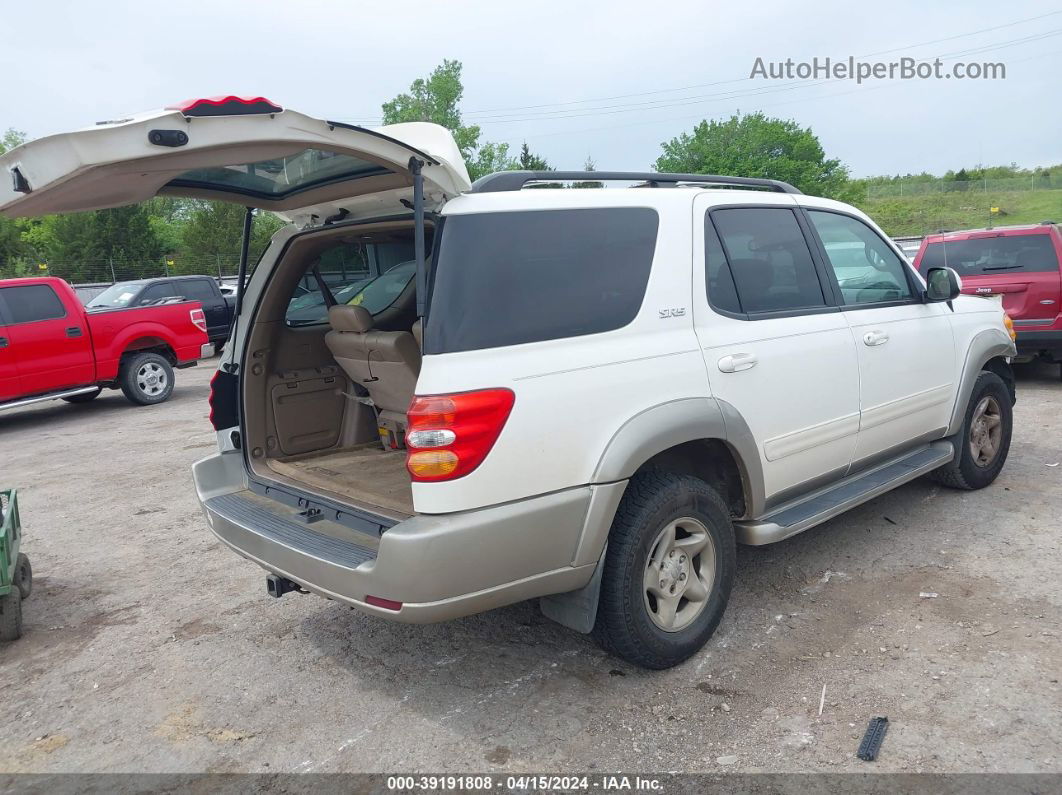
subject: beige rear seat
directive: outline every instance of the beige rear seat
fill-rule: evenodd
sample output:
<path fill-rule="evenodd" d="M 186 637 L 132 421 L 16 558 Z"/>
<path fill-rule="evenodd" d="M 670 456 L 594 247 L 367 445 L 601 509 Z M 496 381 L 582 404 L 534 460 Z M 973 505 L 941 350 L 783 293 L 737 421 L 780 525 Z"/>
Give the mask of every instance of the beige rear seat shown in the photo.
<path fill-rule="evenodd" d="M 406 421 L 405 415 L 413 396 L 420 368 L 421 356 L 418 343 L 411 332 L 392 332 L 372 330 L 373 316 L 362 306 L 337 305 L 329 308 L 328 317 L 332 330 L 326 334 L 325 341 L 337 362 L 354 382 L 367 390 L 385 425 L 404 429 Z"/>

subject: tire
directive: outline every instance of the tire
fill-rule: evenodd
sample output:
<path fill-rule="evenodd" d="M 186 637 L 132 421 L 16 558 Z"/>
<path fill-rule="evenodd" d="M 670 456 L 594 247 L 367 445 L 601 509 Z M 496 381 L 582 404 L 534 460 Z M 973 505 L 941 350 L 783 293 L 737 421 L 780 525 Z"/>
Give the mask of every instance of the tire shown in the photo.
<path fill-rule="evenodd" d="M 954 438 L 959 452 L 952 462 L 930 473 L 931 478 L 945 486 L 966 490 L 983 489 L 995 480 L 1007 460 L 1012 435 L 1013 413 L 1010 393 L 1004 381 L 995 373 L 983 370 L 976 380 L 966 412 L 961 432 Z M 993 451 L 990 456 L 985 453 L 984 441 L 992 443 Z M 981 451 L 975 456 L 975 447 Z"/>
<path fill-rule="evenodd" d="M 32 568 L 28 557 L 23 553 L 18 553 L 13 581 L 13 583 L 19 591 L 23 600 L 28 599 L 32 591 Z"/>
<path fill-rule="evenodd" d="M 159 354 L 151 352 L 132 354 L 123 361 L 119 374 L 121 390 L 128 400 L 139 405 L 154 405 L 165 401 L 171 396 L 174 384 L 174 372 L 168 360 Z"/>
<path fill-rule="evenodd" d="M 89 392 L 62 398 L 66 402 L 74 404 L 88 403 L 100 395 L 102 391 L 102 387 L 98 387 L 95 392 Z"/>
<path fill-rule="evenodd" d="M 609 652 L 633 664 L 650 669 L 668 669 L 695 654 L 713 634 L 725 610 L 734 579 L 736 560 L 734 533 L 728 509 L 718 494 L 699 478 L 649 470 L 634 476 L 625 490 L 610 531 L 594 633 L 596 640 Z M 698 599 L 688 599 L 699 583 Z"/>
<path fill-rule="evenodd" d="M 21 606 L 22 598 L 18 587 L 13 587 L 8 595 L 0 598 L 0 641 L 14 641 L 22 636 L 22 611 Z"/>

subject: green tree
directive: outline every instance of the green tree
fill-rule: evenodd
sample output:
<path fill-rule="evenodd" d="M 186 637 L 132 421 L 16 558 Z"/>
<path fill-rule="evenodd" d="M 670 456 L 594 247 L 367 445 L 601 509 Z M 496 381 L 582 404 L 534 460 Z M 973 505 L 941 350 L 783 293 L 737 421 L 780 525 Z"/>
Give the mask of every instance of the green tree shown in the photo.
<path fill-rule="evenodd" d="M 808 194 L 845 198 L 848 193 L 848 170 L 839 160 L 826 158 L 822 145 L 809 128 L 803 128 L 795 121 L 768 117 L 759 112 L 745 115 L 735 115 L 724 121 L 702 121 L 693 130 L 662 144 L 663 152 L 654 165 L 659 172 L 692 173 L 771 178 L 786 181 Z"/>
<path fill-rule="evenodd" d="M 242 243 L 243 222 L 246 210 L 241 205 L 224 202 L 197 201 L 190 204 L 190 210 L 182 229 L 181 243 L 174 262 L 174 270 L 179 273 L 196 273 L 217 274 L 219 270 L 226 275 L 236 274 Z M 278 218 L 270 213 L 257 212 L 253 222 L 251 244 L 249 248 L 249 266 L 253 266 L 267 245 L 272 235 L 283 224 Z"/>
<path fill-rule="evenodd" d="M 27 141 L 27 137 L 25 132 L 19 131 L 9 127 L 0 137 L 0 154 L 16 147 Z"/>
<path fill-rule="evenodd" d="M 524 140 L 517 163 L 518 170 L 539 171 L 544 171 L 553 170 L 547 161 L 542 157 L 531 152 L 526 141 Z"/>
<path fill-rule="evenodd" d="M 479 146 L 480 128 L 475 125 L 465 126 L 462 122 L 459 104 L 463 95 L 463 85 L 461 80 L 462 64 L 455 60 L 444 60 L 442 65 L 436 67 L 428 77 L 414 80 L 408 93 L 400 94 L 392 100 L 383 104 L 382 108 L 384 125 L 414 121 L 432 122 L 443 126 L 450 130 L 466 162 L 471 160 Z"/>
<path fill-rule="evenodd" d="M 161 271 L 160 259 L 163 253 L 163 245 L 143 204 L 95 211 L 51 216 L 29 220 L 22 225 L 22 238 L 38 260 L 48 264 L 50 274 L 74 281 L 110 281 L 112 274 L 119 280 L 157 274 Z"/>
<path fill-rule="evenodd" d="M 487 142 L 478 148 L 473 158 L 466 163 L 471 180 L 474 181 L 483 176 L 500 171 L 516 170 L 520 168 L 518 160 L 509 155 L 509 143 L 499 143 Z"/>
<path fill-rule="evenodd" d="M 603 187 L 603 183 L 596 181 L 581 181 L 573 182 L 569 187 L 576 189 L 599 188 Z M 595 161 L 588 155 L 584 163 L 583 171 L 592 172 L 597 171 Z"/>
<path fill-rule="evenodd" d="M 22 231 L 20 227 L 14 220 L 4 217 L 0 217 L 0 277 L 7 276 L 24 275 L 29 272 L 26 268 L 26 260 L 30 253 L 22 237 Z M 0 155 L 26 141 L 26 135 L 22 132 L 9 128 L 0 137 Z"/>
<path fill-rule="evenodd" d="M 463 95 L 462 64 L 455 60 L 445 60 L 427 77 L 414 80 L 408 91 L 381 105 L 384 125 L 415 121 L 433 122 L 450 129 L 473 181 L 496 170 L 516 170 L 518 161 L 509 155 L 508 143 L 480 142 L 480 128 L 476 125 L 464 125 L 459 106 Z"/>

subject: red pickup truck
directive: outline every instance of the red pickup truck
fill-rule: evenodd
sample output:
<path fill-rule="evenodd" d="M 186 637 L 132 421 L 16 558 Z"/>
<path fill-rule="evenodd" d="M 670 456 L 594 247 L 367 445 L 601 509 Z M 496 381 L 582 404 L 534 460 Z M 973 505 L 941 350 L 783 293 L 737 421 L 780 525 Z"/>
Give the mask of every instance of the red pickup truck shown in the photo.
<path fill-rule="evenodd" d="M 91 401 L 105 388 L 120 388 L 128 399 L 139 406 L 160 403 L 170 396 L 174 383 L 173 369 L 192 366 L 213 351 L 208 341 L 206 320 L 199 301 L 186 301 L 135 308 L 87 312 L 69 284 L 55 277 L 0 280 L 0 410 L 58 398 L 74 403 Z"/>
<path fill-rule="evenodd" d="M 963 294 L 999 297 L 1005 310 L 1013 321 L 1019 359 L 1039 358 L 1062 364 L 1062 225 L 1046 221 L 1041 224 L 967 230 L 930 235 L 926 237 L 914 261 L 914 267 L 924 274 L 931 267 L 950 267 L 961 276 Z"/>

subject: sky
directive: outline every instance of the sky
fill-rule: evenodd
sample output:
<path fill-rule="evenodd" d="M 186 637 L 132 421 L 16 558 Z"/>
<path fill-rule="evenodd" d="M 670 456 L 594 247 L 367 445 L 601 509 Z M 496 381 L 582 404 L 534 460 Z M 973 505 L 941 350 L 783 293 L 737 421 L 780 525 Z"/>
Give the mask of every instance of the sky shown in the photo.
<path fill-rule="evenodd" d="M 665 142 L 701 121 L 757 111 L 794 120 L 816 132 L 829 156 L 841 159 L 855 176 L 944 170 L 1015 162 L 1024 167 L 1062 163 L 1062 3 L 983 0 L 955 3 L 897 0 L 884 3 L 669 0 L 665 2 L 512 2 L 461 0 L 374 3 L 313 0 L 183 0 L 179 3 L 38 0 L 5 7 L 0 15 L 0 73 L 6 75 L 0 107 L 0 130 L 11 126 L 35 138 L 188 98 L 231 93 L 261 95 L 310 115 L 360 122 L 379 120 L 380 106 L 447 58 L 464 63 L 464 121 L 481 124 L 483 140 L 527 144 L 557 168 L 578 169 L 589 156 L 600 170 L 648 170 Z M 945 70 L 957 61 L 1005 63 L 1006 79 L 988 80 L 770 80 L 749 78 L 756 61 L 847 59 L 848 55 L 878 61 L 945 56 Z"/>

